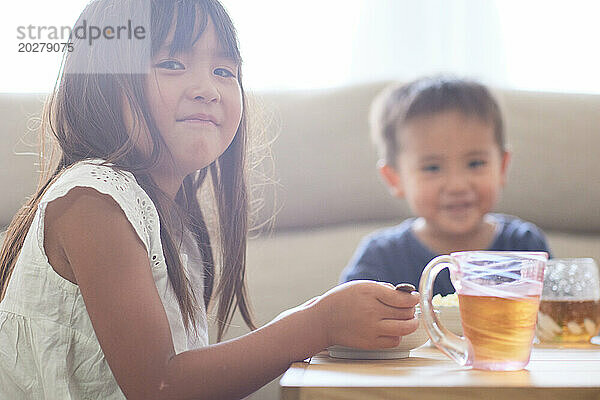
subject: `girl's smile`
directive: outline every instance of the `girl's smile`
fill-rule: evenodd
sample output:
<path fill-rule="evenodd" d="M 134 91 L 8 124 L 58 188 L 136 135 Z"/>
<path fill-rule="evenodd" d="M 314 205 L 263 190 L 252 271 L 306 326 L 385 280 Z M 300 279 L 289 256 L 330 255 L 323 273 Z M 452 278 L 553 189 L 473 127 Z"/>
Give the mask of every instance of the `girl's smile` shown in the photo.
<path fill-rule="evenodd" d="M 176 120 L 179 122 L 196 124 L 200 124 L 206 126 L 215 126 L 215 127 L 220 125 L 215 117 L 211 115 L 206 114 L 196 113 L 197 114 L 192 114 Z"/>

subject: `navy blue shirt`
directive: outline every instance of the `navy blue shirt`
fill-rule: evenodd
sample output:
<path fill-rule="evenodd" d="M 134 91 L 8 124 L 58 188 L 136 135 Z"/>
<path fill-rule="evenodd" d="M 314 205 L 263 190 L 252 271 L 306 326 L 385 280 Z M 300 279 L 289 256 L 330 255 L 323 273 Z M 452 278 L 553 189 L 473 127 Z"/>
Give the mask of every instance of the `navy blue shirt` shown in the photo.
<path fill-rule="evenodd" d="M 420 241 L 414 234 L 411 228 L 415 218 L 409 218 L 399 225 L 377 231 L 363 238 L 349 263 L 340 276 L 340 282 L 364 279 L 389 282 L 395 285 L 404 282 L 410 283 L 418 287 L 422 271 L 429 261 L 438 256 Z M 533 224 L 508 215 L 500 214 L 491 214 L 496 220 L 496 233 L 491 245 L 487 250 L 494 251 L 544 251 L 550 253 L 545 237 L 542 231 Z M 456 292 L 450 280 L 449 270 L 445 268 L 439 274 L 434 284 L 434 294 L 445 295 Z"/>

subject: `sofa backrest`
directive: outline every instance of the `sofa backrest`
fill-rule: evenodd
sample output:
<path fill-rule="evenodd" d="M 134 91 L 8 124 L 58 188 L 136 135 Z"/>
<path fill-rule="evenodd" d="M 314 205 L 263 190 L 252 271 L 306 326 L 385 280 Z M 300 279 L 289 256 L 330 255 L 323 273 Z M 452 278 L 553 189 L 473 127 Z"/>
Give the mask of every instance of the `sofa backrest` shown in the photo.
<path fill-rule="evenodd" d="M 279 228 L 294 228 L 366 220 L 400 220 L 410 215 L 406 203 L 391 198 L 376 172 L 377 157 L 369 139 L 367 117 L 371 99 L 387 84 L 379 83 L 314 92 L 278 93 L 262 94 L 264 101 L 277 118 L 279 135 L 273 146 L 276 171 L 281 187 L 276 191 L 281 207 L 276 220 Z M 600 232 L 600 168 L 597 161 L 600 147 L 600 96 L 525 92 L 508 90 L 495 90 L 505 121 L 508 148 L 513 153 L 507 184 L 496 210 L 516 215 L 533 222 L 546 229 L 579 232 Z"/>
<path fill-rule="evenodd" d="M 410 215 L 406 204 L 391 197 L 377 175 L 376 166 L 377 157 L 368 135 L 367 115 L 370 101 L 387 83 L 370 83 L 347 87 L 323 90 L 252 93 L 254 120 L 268 121 L 265 129 L 268 137 L 277 136 L 272 145 L 275 184 L 267 184 L 265 193 L 266 205 L 258 219 L 263 220 L 276 209 L 275 229 L 298 229 L 333 224 L 383 220 L 400 220 Z M 600 232 L 600 168 L 597 160 L 600 147 L 600 96 L 495 90 L 504 113 L 508 147 L 513 153 L 508 182 L 496 210 L 516 215 L 533 222 L 545 229 L 579 232 Z M 36 126 L 44 97 L 38 94 L 0 94 L 1 123 L 0 128 L 0 187 L 4 188 L 0 201 L 0 226 L 5 226 L 18 208 L 33 191 L 37 181 L 36 156 L 14 154 L 34 150 L 29 144 L 35 143 L 35 136 L 25 132 Z"/>

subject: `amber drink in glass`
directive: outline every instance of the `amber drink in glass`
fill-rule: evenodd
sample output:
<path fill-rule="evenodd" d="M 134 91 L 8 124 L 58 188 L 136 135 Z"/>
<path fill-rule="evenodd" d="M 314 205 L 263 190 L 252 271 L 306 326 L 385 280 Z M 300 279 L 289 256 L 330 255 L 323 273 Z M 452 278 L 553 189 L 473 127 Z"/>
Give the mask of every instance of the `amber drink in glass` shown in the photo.
<path fill-rule="evenodd" d="M 420 304 L 426 329 L 433 344 L 460 365 L 487 370 L 507 371 L 523 369 L 529 362 L 534 337 L 539 304 L 542 291 L 544 271 L 548 255 L 542 252 L 517 252 L 468 251 L 453 253 L 449 256 L 440 256 L 432 260 L 424 269 L 420 284 L 421 299 Z M 437 274 L 447 266 L 450 270 L 451 279 L 458 295 L 460 313 L 464 337 L 457 336 L 444 327 L 433 313 L 431 300 L 433 283 Z"/>

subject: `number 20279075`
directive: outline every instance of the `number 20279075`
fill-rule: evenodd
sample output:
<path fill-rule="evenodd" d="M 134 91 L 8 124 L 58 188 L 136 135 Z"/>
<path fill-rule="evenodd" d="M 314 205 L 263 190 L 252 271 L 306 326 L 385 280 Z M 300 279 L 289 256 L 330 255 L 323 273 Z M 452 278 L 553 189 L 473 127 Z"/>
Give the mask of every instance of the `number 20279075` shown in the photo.
<path fill-rule="evenodd" d="M 30 42 L 22 43 L 24 42 L 18 44 L 18 52 L 36 53 L 53 52 L 73 52 L 73 43 L 69 42 L 58 43 L 58 42 L 53 43 L 49 42 L 38 42 L 28 43 Z"/>

